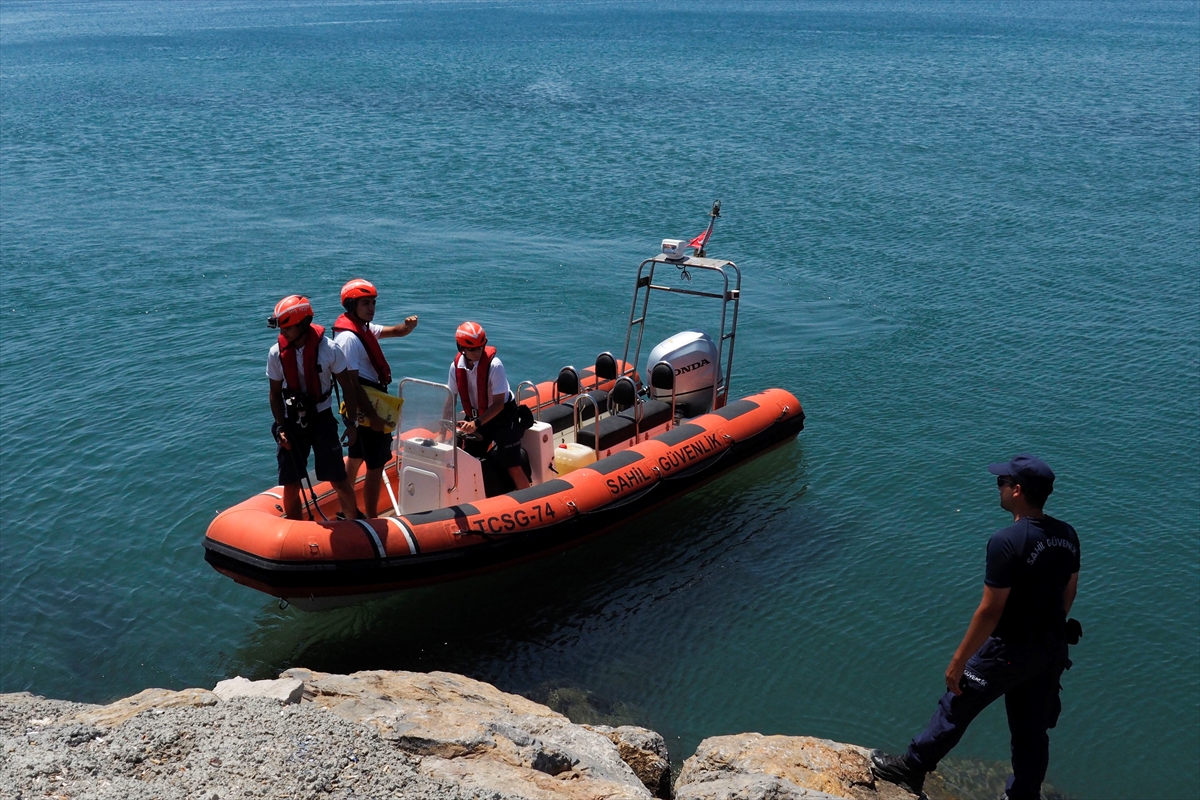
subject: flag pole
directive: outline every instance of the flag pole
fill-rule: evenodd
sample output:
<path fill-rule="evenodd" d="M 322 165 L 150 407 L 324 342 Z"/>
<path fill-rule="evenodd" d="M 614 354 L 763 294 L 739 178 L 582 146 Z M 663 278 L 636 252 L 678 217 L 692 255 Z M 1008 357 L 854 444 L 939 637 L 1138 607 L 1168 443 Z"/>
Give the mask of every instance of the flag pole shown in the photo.
<path fill-rule="evenodd" d="M 705 257 L 706 253 L 705 249 L 711 235 L 716 220 L 720 215 L 720 200 L 716 199 L 713 203 L 710 213 L 710 221 L 706 231 L 693 239 L 689 243 L 688 247 L 693 249 L 695 257 Z"/>

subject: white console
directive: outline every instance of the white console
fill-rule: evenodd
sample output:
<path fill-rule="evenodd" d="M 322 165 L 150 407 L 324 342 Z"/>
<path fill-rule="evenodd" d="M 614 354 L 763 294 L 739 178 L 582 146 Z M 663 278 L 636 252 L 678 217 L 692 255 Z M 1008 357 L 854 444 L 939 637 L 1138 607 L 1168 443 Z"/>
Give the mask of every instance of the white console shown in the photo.
<path fill-rule="evenodd" d="M 432 439 L 408 439 L 400 441 L 401 469 L 398 501 L 401 513 L 407 515 L 480 500 L 485 497 L 483 477 L 479 460 L 459 449 L 457 453 L 457 481 L 455 477 L 455 449 L 449 442 L 439 442 Z"/>
<path fill-rule="evenodd" d="M 532 427 L 525 431 L 521 443 L 528 456 L 531 470 L 531 483 L 536 486 L 556 477 L 552 469 L 555 444 L 552 428 L 549 423 L 535 422 Z"/>

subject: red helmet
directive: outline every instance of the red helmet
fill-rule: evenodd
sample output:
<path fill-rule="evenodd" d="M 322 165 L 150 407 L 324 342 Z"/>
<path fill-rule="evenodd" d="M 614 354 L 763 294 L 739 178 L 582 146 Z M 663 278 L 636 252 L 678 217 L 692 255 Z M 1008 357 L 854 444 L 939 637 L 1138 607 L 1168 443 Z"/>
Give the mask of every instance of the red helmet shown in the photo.
<path fill-rule="evenodd" d="M 305 297 L 297 295 L 290 295 L 279 301 L 275 306 L 272 321 L 276 324 L 271 327 L 289 327 L 312 319 L 313 311 L 310 301 Z"/>
<path fill-rule="evenodd" d="M 377 297 L 378 294 L 375 286 L 364 279 L 358 278 L 351 280 L 342 287 L 340 298 L 344 307 L 350 302 L 363 298 Z"/>
<path fill-rule="evenodd" d="M 477 323 L 470 321 L 462 323 L 458 328 L 455 337 L 457 343 L 460 347 L 470 349 L 484 346 L 487 342 L 486 334 L 482 326 Z"/>

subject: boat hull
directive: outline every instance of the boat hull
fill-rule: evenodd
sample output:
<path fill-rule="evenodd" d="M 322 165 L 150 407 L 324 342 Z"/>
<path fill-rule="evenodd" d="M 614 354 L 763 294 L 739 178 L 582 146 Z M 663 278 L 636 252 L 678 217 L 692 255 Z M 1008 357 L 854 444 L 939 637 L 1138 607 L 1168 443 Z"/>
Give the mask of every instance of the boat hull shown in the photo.
<path fill-rule="evenodd" d="M 300 521 L 283 519 L 273 492 L 261 494 L 218 515 L 205 536 L 206 559 L 216 570 L 247 586 L 307 608 L 337 605 L 398 590 L 471 576 L 565 549 L 682 495 L 793 438 L 803 429 L 804 414 L 796 398 L 784 390 L 772 389 L 728 405 L 569 474 L 537 486 L 469 504 L 399 517 L 354 521 Z"/>

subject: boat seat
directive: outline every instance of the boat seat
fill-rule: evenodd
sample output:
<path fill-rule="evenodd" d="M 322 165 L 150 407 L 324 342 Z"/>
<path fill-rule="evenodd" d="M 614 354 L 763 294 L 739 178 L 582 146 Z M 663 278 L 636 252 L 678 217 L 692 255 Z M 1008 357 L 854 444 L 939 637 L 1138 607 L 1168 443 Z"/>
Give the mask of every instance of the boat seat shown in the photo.
<path fill-rule="evenodd" d="M 670 403 L 639 396 L 637 385 L 630 376 L 621 376 L 615 381 L 611 396 L 611 402 L 614 408 L 622 409 L 618 415 L 638 423 L 637 433 L 643 433 L 666 423 L 672 419 L 672 408 Z"/>
<path fill-rule="evenodd" d="M 615 380 L 618 376 L 618 371 L 615 358 L 611 352 L 607 351 L 599 354 L 596 359 L 594 370 L 596 378 L 602 381 L 611 380 Z"/>
<path fill-rule="evenodd" d="M 550 425 L 553 433 L 558 433 L 574 425 L 574 419 L 572 406 L 564 403 L 551 406 L 542 409 L 539 414 L 540 421 Z"/>
<path fill-rule="evenodd" d="M 574 422 L 574 400 L 543 408 L 540 413 L 540 420 L 550 425 L 555 434 L 573 426 Z M 596 403 L 586 402 L 582 403 L 579 408 L 581 421 L 593 419 L 598 405 L 601 414 L 609 411 L 608 394 L 602 391 L 592 391 L 587 393 Z"/>
<path fill-rule="evenodd" d="M 642 416 L 639 429 L 643 433 L 666 423 L 671 420 L 672 416 L 670 403 L 649 399 L 639 401 Z M 619 416 L 632 420 L 636 418 L 634 409 L 628 409 L 620 412 Z"/>
<path fill-rule="evenodd" d="M 621 414 L 600 419 L 599 428 L 599 445 L 596 444 L 596 427 L 594 423 L 582 424 L 576 436 L 577 443 L 602 451 L 633 438 L 635 434 L 635 424 L 632 418 Z"/>
<path fill-rule="evenodd" d="M 661 401 L 638 398 L 636 383 L 628 376 L 620 376 L 616 381 L 610 396 L 611 407 L 625 409 L 610 417 L 601 419 L 599 427 L 599 444 L 596 443 L 597 429 L 595 425 L 581 425 L 576 437 L 578 443 L 603 451 L 632 438 L 636 435 L 664 424 L 672 419 L 672 409 L 670 404 Z M 639 412 L 641 416 L 640 424 L 638 420 Z"/>

